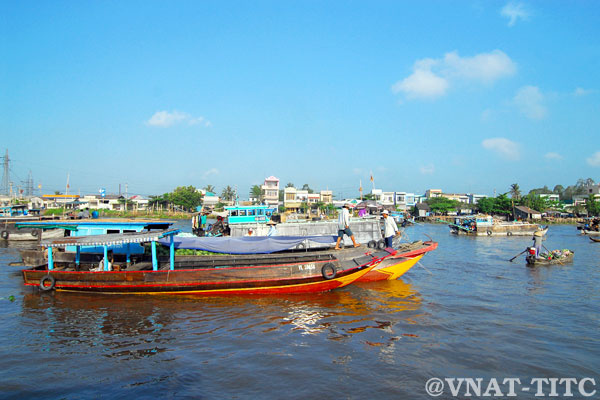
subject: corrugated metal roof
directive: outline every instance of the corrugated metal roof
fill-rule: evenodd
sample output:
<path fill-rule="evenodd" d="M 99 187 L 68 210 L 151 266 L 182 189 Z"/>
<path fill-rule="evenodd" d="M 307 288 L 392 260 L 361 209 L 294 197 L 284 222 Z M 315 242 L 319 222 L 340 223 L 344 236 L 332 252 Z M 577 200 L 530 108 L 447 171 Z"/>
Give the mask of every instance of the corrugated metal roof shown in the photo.
<path fill-rule="evenodd" d="M 133 233 L 97 235 L 59 238 L 44 240 L 39 244 L 43 247 L 63 247 L 75 245 L 78 246 L 107 246 L 131 243 L 140 243 L 156 241 L 161 238 L 177 234 L 180 230 L 166 230 L 162 231 L 142 232 Z"/>

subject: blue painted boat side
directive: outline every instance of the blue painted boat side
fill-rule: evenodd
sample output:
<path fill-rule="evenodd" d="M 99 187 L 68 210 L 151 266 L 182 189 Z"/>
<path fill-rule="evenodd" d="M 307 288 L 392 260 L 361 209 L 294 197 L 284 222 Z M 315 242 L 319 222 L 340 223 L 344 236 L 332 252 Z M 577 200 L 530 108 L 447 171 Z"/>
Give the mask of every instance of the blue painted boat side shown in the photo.
<path fill-rule="evenodd" d="M 225 207 L 225 209 L 228 213 L 228 224 L 256 223 L 265 224 L 270 220 L 276 208 L 260 205 L 258 206 L 243 206 Z"/>
<path fill-rule="evenodd" d="M 141 232 L 145 230 L 160 229 L 165 229 L 173 223 L 169 221 L 155 221 L 133 220 L 124 221 L 110 220 L 70 220 L 66 221 L 48 221 L 32 222 L 28 224 L 55 226 L 76 226 L 78 230 L 70 231 L 70 236 L 77 237 L 81 236 L 100 235 L 115 233 L 126 233 Z M 104 248 L 96 246 L 81 246 L 81 252 L 92 253 L 98 253 L 103 252 Z M 113 245 L 108 248 L 117 254 L 126 254 L 127 250 L 126 245 Z M 143 254 L 144 250 L 143 246 L 139 244 L 130 244 L 130 254 Z M 76 246 L 68 246 L 65 251 L 76 252 Z M 26 227 L 28 223 L 24 222 L 19 225 Z"/>

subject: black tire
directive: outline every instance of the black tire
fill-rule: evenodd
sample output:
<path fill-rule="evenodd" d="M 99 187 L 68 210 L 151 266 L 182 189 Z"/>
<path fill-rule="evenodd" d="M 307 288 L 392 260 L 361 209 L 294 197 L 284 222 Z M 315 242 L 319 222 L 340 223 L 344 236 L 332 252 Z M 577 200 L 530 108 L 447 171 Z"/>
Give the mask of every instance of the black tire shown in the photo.
<path fill-rule="evenodd" d="M 490 236 L 492 235 L 492 231 L 491 230 L 487 230 L 487 235 Z"/>
<path fill-rule="evenodd" d="M 2 231 L 0 235 L 2 239 L 8 240 L 9 236 L 9 232 L 5 230 L 6 231 Z"/>
<path fill-rule="evenodd" d="M 385 249 L 387 247 L 385 241 L 386 240 L 379 240 L 377 243 L 377 248 L 381 250 Z"/>
<path fill-rule="evenodd" d="M 374 240 L 372 240 L 368 242 L 368 248 L 373 248 L 373 249 L 377 247 L 377 242 Z"/>
<path fill-rule="evenodd" d="M 46 275 L 40 279 L 40 285 L 39 283 L 40 290 L 45 291 L 49 291 L 55 288 L 55 278 L 51 275 Z M 48 281 L 50 286 L 46 286 L 46 281 Z"/>
<path fill-rule="evenodd" d="M 324 279 L 329 280 L 335 278 L 337 272 L 334 264 L 330 263 L 326 263 L 322 268 L 321 272 Z"/>
<path fill-rule="evenodd" d="M 303 243 L 299 243 L 296 247 L 297 249 L 301 249 L 301 250 L 306 248 L 305 244 Z"/>
<path fill-rule="evenodd" d="M 31 235 L 34 237 L 38 237 L 39 235 L 39 231 L 37 229 L 33 229 L 35 230 L 32 230 Z"/>
<path fill-rule="evenodd" d="M 509 231 L 508 233 L 507 231 L 507 236 L 513 236 L 513 233 Z"/>

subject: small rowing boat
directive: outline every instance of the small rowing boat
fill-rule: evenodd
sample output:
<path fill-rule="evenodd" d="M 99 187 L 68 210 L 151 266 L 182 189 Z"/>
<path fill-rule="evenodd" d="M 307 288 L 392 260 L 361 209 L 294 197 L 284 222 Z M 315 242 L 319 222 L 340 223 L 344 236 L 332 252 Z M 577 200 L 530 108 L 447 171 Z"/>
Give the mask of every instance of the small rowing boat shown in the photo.
<path fill-rule="evenodd" d="M 591 236 L 588 238 L 594 242 L 600 242 L 600 238 L 596 238 Z"/>
<path fill-rule="evenodd" d="M 570 250 L 555 250 L 549 253 L 542 253 L 539 258 L 534 255 L 528 254 L 526 257 L 526 261 L 528 265 L 533 266 L 542 265 L 565 264 L 573 261 L 574 253 Z"/>

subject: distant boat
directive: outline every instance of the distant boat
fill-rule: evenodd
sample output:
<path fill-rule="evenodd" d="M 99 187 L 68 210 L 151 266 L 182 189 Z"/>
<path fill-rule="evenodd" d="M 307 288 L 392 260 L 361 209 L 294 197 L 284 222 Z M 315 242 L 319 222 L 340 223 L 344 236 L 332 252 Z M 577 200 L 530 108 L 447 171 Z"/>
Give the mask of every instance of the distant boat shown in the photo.
<path fill-rule="evenodd" d="M 592 236 L 598 236 L 600 235 L 600 231 L 591 230 L 583 229 L 582 230 L 582 234 Z"/>
<path fill-rule="evenodd" d="M 598 238 L 596 238 L 592 236 L 588 237 L 592 240 L 590 241 L 596 242 L 600 242 L 600 239 Z"/>
<path fill-rule="evenodd" d="M 456 218 L 454 223 L 448 224 L 451 233 L 459 235 L 484 236 L 528 236 L 537 231 L 542 231 L 545 235 L 549 227 L 527 222 L 513 221 L 509 222 L 499 221 L 490 216 L 476 216 L 474 217 L 460 217 Z"/>

